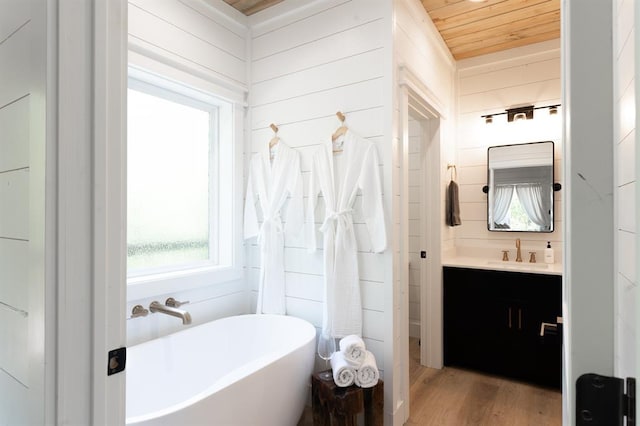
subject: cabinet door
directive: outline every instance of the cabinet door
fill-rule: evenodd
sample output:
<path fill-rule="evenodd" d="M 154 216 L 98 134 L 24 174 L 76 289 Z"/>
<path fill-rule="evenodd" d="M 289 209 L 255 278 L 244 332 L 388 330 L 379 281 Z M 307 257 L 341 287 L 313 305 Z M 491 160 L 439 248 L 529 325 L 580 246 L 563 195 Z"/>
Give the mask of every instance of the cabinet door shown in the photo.
<path fill-rule="evenodd" d="M 504 342 L 507 347 L 505 351 L 509 354 L 505 364 L 504 374 L 511 377 L 547 386 L 559 387 L 561 382 L 561 338 L 556 335 L 540 336 L 540 328 L 543 322 L 556 324 L 557 316 L 561 316 L 561 277 L 541 274 L 508 273 L 501 275 L 503 295 L 513 314 L 513 326 Z"/>
<path fill-rule="evenodd" d="M 480 271 L 457 268 L 445 268 L 444 275 L 444 359 L 445 365 L 456 365 L 501 374 L 506 357 L 502 343 L 509 322 L 508 309 L 496 295 L 493 288 L 488 285 L 487 276 Z"/>
<path fill-rule="evenodd" d="M 520 355 L 523 361 L 523 378 L 539 384 L 555 387 L 561 387 L 562 361 L 562 337 L 556 332 L 546 332 L 544 337 L 540 335 L 542 323 L 556 324 L 557 318 L 562 316 L 561 291 L 561 277 L 557 276 L 542 275 L 537 277 L 527 286 L 523 286 L 522 290 L 527 300 L 527 305 L 523 312 L 524 314 L 520 348 Z"/>

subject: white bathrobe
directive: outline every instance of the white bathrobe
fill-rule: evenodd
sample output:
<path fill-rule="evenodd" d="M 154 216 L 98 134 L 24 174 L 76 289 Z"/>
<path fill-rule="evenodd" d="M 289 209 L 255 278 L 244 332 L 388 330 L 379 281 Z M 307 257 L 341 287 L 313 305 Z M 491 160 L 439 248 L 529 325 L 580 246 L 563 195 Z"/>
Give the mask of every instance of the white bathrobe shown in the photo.
<path fill-rule="evenodd" d="M 353 207 L 359 189 L 362 194 L 361 214 L 366 224 L 371 241 L 372 250 L 377 253 L 384 251 L 387 243 L 379 168 L 379 159 L 375 145 L 347 130 L 347 133 L 335 142 L 342 148 L 343 152 L 334 154 L 331 140 L 321 146 L 312 157 L 306 225 L 306 240 L 309 251 L 313 252 L 316 248 L 315 210 L 319 193 L 323 194 L 325 205 L 324 221 L 319 229 L 324 234 L 324 262 L 325 300 L 323 316 L 323 337 L 341 337 L 353 334 L 362 336 L 362 312 L 357 255 L 358 250 L 353 225 Z"/>
<path fill-rule="evenodd" d="M 286 314 L 285 301 L 284 240 L 284 232 L 297 234 L 302 230 L 304 222 L 302 180 L 300 168 L 300 157 L 298 152 L 281 141 L 272 148 L 273 160 L 270 159 L 270 151 L 267 144 L 260 152 L 253 155 L 250 162 L 244 217 L 244 235 L 245 239 L 257 236 L 261 255 L 261 262 L 257 308 L 256 313 Z M 290 195 L 290 198 L 286 211 L 286 224 L 284 229 L 280 211 Z M 258 199 L 263 218 L 262 225 L 258 223 L 255 198 Z"/>

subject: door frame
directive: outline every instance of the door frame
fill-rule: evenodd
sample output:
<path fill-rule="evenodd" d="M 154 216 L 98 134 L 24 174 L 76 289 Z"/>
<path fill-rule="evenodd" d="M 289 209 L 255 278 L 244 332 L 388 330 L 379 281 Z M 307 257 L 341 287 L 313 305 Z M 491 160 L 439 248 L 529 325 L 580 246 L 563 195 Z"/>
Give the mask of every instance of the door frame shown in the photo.
<path fill-rule="evenodd" d="M 430 141 L 423 141 L 424 154 L 422 164 L 425 182 L 423 200 L 430 208 L 425 210 L 424 230 L 427 259 L 426 266 L 422 265 L 421 291 L 421 363 L 434 368 L 442 368 L 443 351 L 442 332 L 442 271 L 441 248 L 442 220 L 442 190 L 430 190 L 430 188 L 441 188 L 443 172 L 441 150 L 443 125 L 446 118 L 442 102 L 438 98 L 410 67 L 403 64 L 398 69 L 399 117 L 399 136 L 400 140 L 398 153 L 400 168 L 400 242 L 399 273 L 400 291 L 399 310 L 400 334 L 396 354 L 399 360 L 400 394 L 399 399 L 404 402 L 404 422 L 408 419 L 410 411 L 409 390 L 410 386 L 409 369 L 409 300 L 408 296 L 409 274 L 409 240 L 408 236 L 409 180 L 408 176 L 409 164 L 409 113 L 410 109 L 429 120 L 430 125 L 437 125 L 438 129 Z"/>
<path fill-rule="evenodd" d="M 99 425 L 124 424 L 126 419 L 126 372 L 109 376 L 105 374 L 109 350 L 126 346 L 126 230 L 127 204 L 126 158 L 128 63 L 128 4 L 126 0 L 94 0 L 94 96 L 93 207 L 93 260 L 94 306 L 93 361 L 94 369 L 92 424 Z"/>
<path fill-rule="evenodd" d="M 48 327 L 55 323 L 51 337 L 55 343 L 55 362 L 47 366 L 49 376 L 55 377 L 55 394 L 46 396 L 46 403 L 56 408 L 47 412 L 46 423 L 108 425 L 125 423 L 125 373 L 107 376 L 108 350 L 126 346 L 126 249 L 126 124 L 127 0 L 77 0 L 73 2 L 58 0 L 48 4 L 48 85 L 52 94 L 46 99 L 49 111 L 47 129 L 52 135 L 47 154 L 52 166 L 47 173 L 55 184 L 47 196 L 54 206 L 48 215 L 56 234 L 56 242 L 47 256 L 55 265 L 56 287 L 54 296 L 57 318 L 47 317 Z"/>

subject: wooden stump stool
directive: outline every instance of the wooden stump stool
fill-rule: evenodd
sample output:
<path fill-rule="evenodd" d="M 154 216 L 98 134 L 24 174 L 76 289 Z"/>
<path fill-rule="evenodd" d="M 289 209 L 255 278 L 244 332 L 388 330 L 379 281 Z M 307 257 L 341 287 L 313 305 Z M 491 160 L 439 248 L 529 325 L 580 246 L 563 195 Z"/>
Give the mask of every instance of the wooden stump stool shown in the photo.
<path fill-rule="evenodd" d="M 314 426 L 356 426 L 358 413 L 364 412 L 364 426 L 383 426 L 383 408 L 384 400 L 383 381 L 379 380 L 375 386 L 370 388 L 361 388 L 355 385 L 347 387 L 338 387 L 332 379 L 322 380 L 319 372 L 312 375 L 312 396 L 313 422 Z"/>

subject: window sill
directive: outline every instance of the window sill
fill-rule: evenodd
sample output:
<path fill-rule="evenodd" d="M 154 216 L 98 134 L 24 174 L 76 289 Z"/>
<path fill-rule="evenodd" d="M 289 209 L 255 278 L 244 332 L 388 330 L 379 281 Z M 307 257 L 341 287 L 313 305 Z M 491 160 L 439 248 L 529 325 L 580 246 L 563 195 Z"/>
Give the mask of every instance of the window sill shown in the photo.
<path fill-rule="evenodd" d="M 224 266 L 226 267 L 210 267 L 201 269 L 149 275 L 141 277 L 127 278 L 127 300 L 138 300 L 181 291 L 209 286 L 225 282 L 241 279 L 243 276 L 243 268 Z"/>

